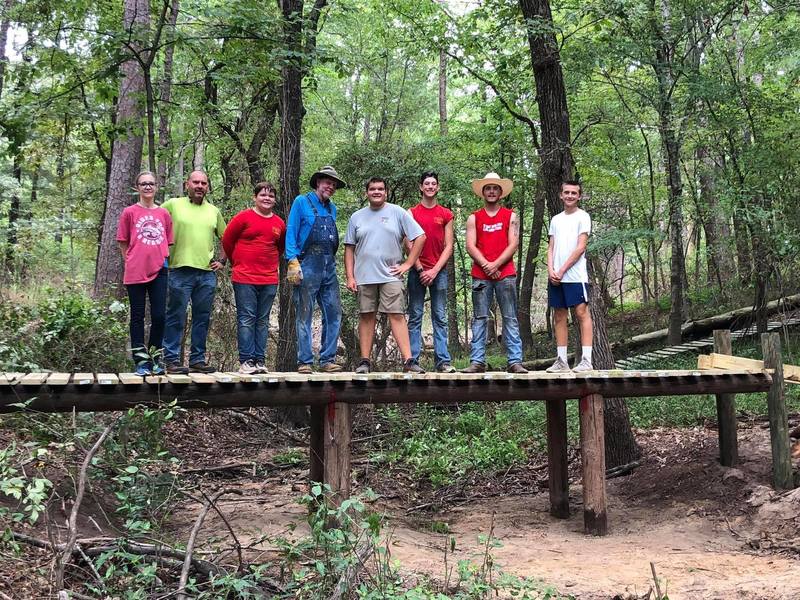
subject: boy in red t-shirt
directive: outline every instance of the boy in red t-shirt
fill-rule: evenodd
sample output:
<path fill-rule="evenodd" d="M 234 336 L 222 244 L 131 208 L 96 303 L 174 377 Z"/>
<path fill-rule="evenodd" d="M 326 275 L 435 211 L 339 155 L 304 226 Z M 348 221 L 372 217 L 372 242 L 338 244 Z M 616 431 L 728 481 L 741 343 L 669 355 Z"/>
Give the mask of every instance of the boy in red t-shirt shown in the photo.
<path fill-rule="evenodd" d="M 422 228 L 426 236 L 422 252 L 408 276 L 408 325 L 412 357 L 418 362 L 422 344 L 421 334 L 424 304 L 426 292 L 430 291 L 434 347 L 435 367 L 438 372 L 451 373 L 456 371 L 451 365 L 451 359 L 447 345 L 448 338 L 447 299 L 448 282 L 447 263 L 453 253 L 453 215 L 451 211 L 438 203 L 436 196 L 439 190 L 438 174 L 429 170 L 420 176 L 421 202 L 408 211 Z"/>
<path fill-rule="evenodd" d="M 462 373 L 482 373 L 486 370 L 485 352 L 488 316 L 493 294 L 497 300 L 502 316 L 502 334 L 508 358 L 507 372 L 512 373 L 524 373 L 528 371 L 522 366 L 522 349 L 517 314 L 516 273 L 513 258 L 519 243 L 519 227 L 516 215 L 513 211 L 500 205 L 500 200 L 509 195 L 513 188 L 513 182 L 493 172 L 480 179 L 471 181 L 473 192 L 483 198 L 484 206 L 469 217 L 467 222 L 466 243 L 467 252 L 473 258 L 472 277 L 472 293 L 473 313 L 470 364 Z"/>

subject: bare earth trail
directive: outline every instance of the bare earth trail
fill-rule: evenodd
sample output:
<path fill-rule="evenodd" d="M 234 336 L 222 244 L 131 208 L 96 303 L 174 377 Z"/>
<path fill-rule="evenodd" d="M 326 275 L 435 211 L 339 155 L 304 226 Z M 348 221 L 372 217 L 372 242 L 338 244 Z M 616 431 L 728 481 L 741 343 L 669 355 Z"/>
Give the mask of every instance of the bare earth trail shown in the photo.
<path fill-rule="evenodd" d="M 737 469 L 722 468 L 716 461 L 716 431 L 704 429 L 639 432 L 646 460 L 631 476 L 609 480 L 609 535 L 600 539 L 583 535 L 581 486 L 572 483 L 570 502 L 573 513 L 567 521 L 549 517 L 547 490 L 534 485 L 535 494 L 503 489 L 503 481 L 488 480 L 473 486 L 454 502 L 437 502 L 434 494 L 418 491 L 401 476 L 387 477 L 386 471 L 358 468 L 356 491 L 370 486 L 383 496 L 371 507 L 387 514 L 386 532 L 392 557 L 399 560 L 404 574 L 410 579 L 422 574 L 443 582 L 445 549 L 449 536 L 456 539 L 456 550 L 447 558 L 451 567 L 464 558 L 480 564 L 483 550 L 477 536 L 492 533 L 503 545 L 492 550 L 495 566 L 509 573 L 541 579 L 563 592 L 584 600 L 643 597 L 652 585 L 650 562 L 654 562 L 662 588 L 672 600 L 731 599 L 800 600 L 800 553 L 767 551 L 776 540 L 796 540 L 800 534 L 800 492 L 774 493 L 769 487 L 769 434 L 758 425 L 739 431 L 741 463 Z M 305 490 L 302 469 L 291 469 L 259 482 L 204 480 L 203 487 L 239 487 L 245 496 L 219 502 L 244 544 L 266 535 L 298 536 L 307 532 L 305 509 L 295 501 Z M 174 532 L 188 531 L 198 508 L 189 504 L 186 511 L 177 511 L 171 526 Z M 210 514 L 203 528 L 204 537 L 223 539 L 227 532 L 220 518 Z M 438 510 L 407 512 L 408 507 L 431 502 Z M 431 532 L 432 522 L 446 523 L 450 536 Z M 268 543 L 263 545 L 265 560 L 271 553 Z M 291 524 L 298 527 L 292 535 L 287 533 Z"/>

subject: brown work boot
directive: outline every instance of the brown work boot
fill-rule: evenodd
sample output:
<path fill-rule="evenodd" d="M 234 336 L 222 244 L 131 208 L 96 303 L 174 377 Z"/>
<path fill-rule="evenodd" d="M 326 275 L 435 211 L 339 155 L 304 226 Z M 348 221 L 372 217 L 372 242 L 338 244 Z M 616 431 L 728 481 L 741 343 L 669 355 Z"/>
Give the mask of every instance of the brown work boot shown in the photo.
<path fill-rule="evenodd" d="M 471 362 L 469 366 L 461 370 L 460 369 L 460 373 L 465 373 L 469 374 L 476 373 L 483 373 L 487 370 L 485 364 L 476 362 Z"/>
<path fill-rule="evenodd" d="M 329 362 L 320 366 L 320 372 L 327 373 L 337 373 L 342 371 L 342 367 L 334 362 Z"/>
<path fill-rule="evenodd" d="M 521 363 L 514 363 L 507 366 L 507 373 L 520 374 L 526 373 L 529 371 L 523 367 Z"/>
<path fill-rule="evenodd" d="M 311 364 L 300 364 L 297 369 L 297 373 L 300 374 L 313 374 L 313 368 Z"/>

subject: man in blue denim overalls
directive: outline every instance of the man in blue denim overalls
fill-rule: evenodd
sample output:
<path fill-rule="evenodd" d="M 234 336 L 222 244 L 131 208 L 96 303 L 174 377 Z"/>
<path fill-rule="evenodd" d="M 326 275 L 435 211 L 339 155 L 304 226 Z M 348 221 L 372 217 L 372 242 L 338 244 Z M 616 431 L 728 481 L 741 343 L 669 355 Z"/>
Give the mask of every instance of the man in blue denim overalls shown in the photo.
<path fill-rule="evenodd" d="M 288 261 L 287 280 L 296 286 L 294 292 L 298 354 L 298 372 L 308 374 L 313 372 L 313 364 L 311 323 L 315 300 L 319 306 L 322 318 L 322 333 L 319 357 L 320 370 L 329 373 L 341 371 L 341 366 L 334 362 L 341 322 L 341 306 L 335 258 L 339 243 L 336 221 L 336 207 L 330 199 L 338 188 L 346 187 L 346 183 L 338 177 L 336 170 L 330 166 L 324 166 L 310 177 L 311 192 L 296 197 L 292 205 L 287 224 L 285 257 Z"/>

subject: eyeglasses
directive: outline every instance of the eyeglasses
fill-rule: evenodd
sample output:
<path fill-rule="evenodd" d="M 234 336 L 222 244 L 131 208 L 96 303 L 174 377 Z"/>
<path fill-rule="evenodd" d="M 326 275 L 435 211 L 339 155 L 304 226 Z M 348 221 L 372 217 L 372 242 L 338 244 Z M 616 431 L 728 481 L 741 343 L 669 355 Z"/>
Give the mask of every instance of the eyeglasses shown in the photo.
<path fill-rule="evenodd" d="M 140 187 L 149 188 L 154 188 L 157 184 L 154 182 L 142 182 L 138 183 L 139 188 Z"/>

